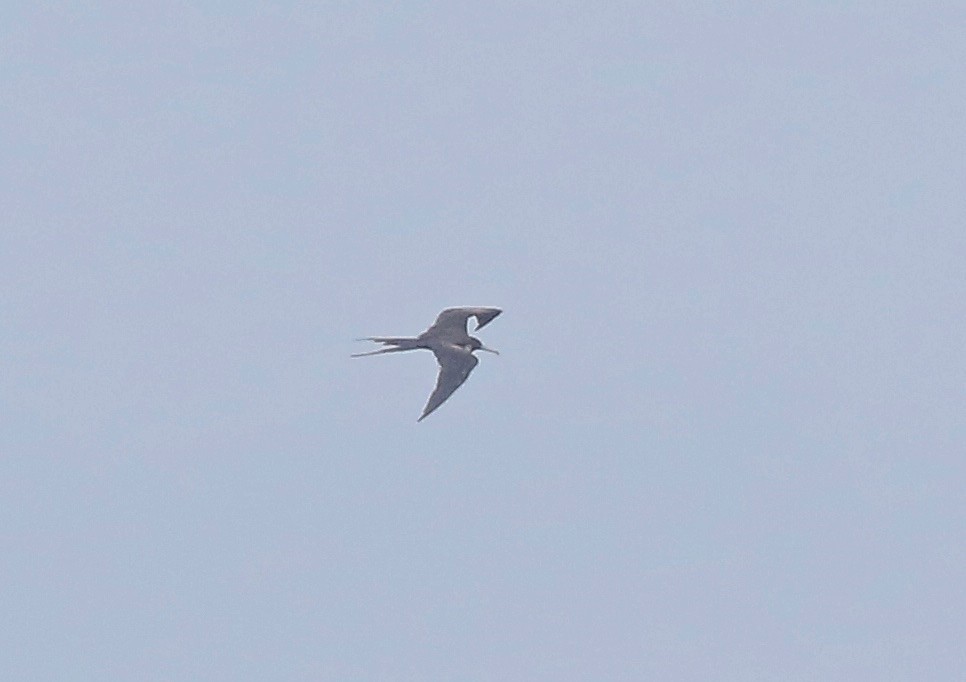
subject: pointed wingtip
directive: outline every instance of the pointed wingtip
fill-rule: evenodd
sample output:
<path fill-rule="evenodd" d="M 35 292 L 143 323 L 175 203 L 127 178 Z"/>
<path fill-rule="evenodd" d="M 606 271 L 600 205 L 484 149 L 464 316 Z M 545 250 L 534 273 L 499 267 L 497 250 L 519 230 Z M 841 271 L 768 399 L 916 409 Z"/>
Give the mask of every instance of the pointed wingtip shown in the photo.
<path fill-rule="evenodd" d="M 502 309 L 496 308 L 487 308 L 483 309 L 480 309 L 475 315 L 477 323 L 475 331 L 480 329 L 498 316 L 503 312 Z"/>

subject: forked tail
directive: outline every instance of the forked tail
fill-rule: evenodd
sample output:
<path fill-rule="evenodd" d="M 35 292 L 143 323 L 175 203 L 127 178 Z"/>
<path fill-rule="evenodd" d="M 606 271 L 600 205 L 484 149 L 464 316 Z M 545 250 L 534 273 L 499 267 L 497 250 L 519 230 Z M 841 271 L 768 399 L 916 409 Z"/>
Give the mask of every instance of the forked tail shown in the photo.
<path fill-rule="evenodd" d="M 390 347 L 364 353 L 352 354 L 351 357 L 359 357 L 386 353 L 397 352 L 412 350 L 419 348 L 417 344 L 417 339 L 404 337 L 367 337 L 359 340 L 366 340 L 376 342 Z"/>

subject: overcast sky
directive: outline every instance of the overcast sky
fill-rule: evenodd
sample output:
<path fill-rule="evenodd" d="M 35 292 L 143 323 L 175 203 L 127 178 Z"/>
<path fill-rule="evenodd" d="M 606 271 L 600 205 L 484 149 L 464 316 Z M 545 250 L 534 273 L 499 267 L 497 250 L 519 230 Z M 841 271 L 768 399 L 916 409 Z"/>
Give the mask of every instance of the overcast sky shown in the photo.
<path fill-rule="evenodd" d="M 0 12 L 0 592 L 0 677 L 6 680 L 300 681 L 954 680 L 966 671 L 966 359 L 966 6 L 954 2 L 863 2 L 127 3 L 5 3 Z M 465 385 L 423 423 L 415 423 L 435 382 L 436 362 L 427 351 L 350 360 L 362 335 L 416 335 L 448 305 L 496 305 L 506 312 L 478 334 L 502 355 L 485 355 Z"/>

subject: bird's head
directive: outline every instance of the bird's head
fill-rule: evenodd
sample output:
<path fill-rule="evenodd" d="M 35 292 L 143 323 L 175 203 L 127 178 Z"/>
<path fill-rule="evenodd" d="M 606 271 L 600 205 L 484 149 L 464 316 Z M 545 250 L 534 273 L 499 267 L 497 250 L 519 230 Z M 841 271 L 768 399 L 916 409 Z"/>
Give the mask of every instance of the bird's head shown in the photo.
<path fill-rule="evenodd" d="M 496 350 L 485 347 L 480 340 L 474 337 L 469 337 L 469 343 L 463 346 L 469 351 L 472 352 L 478 350 L 480 350 L 496 354 L 500 354 Z"/>

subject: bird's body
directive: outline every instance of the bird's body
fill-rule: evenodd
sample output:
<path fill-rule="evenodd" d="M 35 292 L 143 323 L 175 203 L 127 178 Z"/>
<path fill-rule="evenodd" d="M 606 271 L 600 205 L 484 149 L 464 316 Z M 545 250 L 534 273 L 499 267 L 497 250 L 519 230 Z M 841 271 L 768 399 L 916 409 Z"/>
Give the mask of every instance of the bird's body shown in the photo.
<path fill-rule="evenodd" d="M 420 349 L 430 349 L 435 355 L 440 367 L 436 385 L 418 422 L 422 420 L 441 405 L 467 378 L 479 361 L 472 353 L 477 350 L 498 353 L 486 347 L 478 339 L 469 335 L 466 328 L 469 317 L 477 318 L 477 331 L 503 312 L 496 308 L 463 307 L 447 309 L 441 312 L 432 326 L 415 338 L 405 337 L 368 337 L 364 339 L 380 343 L 388 347 L 365 353 L 353 354 L 356 357 Z"/>

